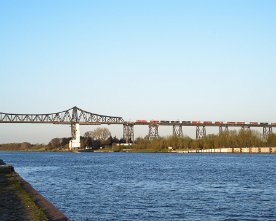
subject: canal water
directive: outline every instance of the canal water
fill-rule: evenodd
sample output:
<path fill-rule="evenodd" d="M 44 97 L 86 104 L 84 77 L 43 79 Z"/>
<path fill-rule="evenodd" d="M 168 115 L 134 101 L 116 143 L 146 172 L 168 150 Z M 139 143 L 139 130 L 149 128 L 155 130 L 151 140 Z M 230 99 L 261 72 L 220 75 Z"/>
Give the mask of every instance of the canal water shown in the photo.
<path fill-rule="evenodd" d="M 0 158 L 6 162 L 14 165 L 16 171 L 36 189 L 69 217 L 74 221 L 97 220 L 135 220 L 139 221 L 170 220 L 256 220 L 276 220 L 276 155 L 246 154 L 183 154 L 135 153 L 36 153 L 14 152 L 0 152 Z"/>

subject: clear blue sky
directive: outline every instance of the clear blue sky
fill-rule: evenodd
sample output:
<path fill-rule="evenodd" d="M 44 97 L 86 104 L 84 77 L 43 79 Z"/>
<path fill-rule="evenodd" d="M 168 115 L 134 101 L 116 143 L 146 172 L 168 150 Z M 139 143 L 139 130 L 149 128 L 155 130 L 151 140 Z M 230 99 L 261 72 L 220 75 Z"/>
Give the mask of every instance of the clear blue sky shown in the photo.
<path fill-rule="evenodd" d="M 10 0 L 0 2 L 0 62 L 1 92 L 0 112 L 23 113 L 44 113 L 61 111 L 76 105 L 86 110 L 100 114 L 122 116 L 125 120 L 136 119 L 253 121 L 276 121 L 275 87 L 276 75 L 276 0 L 189 0 L 168 0 L 110 1 L 112 0 L 84 1 L 55 0 L 47 1 Z M 0 143 L 16 141 L 47 142 L 54 137 L 70 136 L 69 126 L 0 124 Z M 111 128 L 114 135 L 122 136 L 122 127 Z M 146 135 L 147 127 L 138 131 L 138 135 Z M 88 130 L 94 127 L 81 127 L 82 134 Z"/>

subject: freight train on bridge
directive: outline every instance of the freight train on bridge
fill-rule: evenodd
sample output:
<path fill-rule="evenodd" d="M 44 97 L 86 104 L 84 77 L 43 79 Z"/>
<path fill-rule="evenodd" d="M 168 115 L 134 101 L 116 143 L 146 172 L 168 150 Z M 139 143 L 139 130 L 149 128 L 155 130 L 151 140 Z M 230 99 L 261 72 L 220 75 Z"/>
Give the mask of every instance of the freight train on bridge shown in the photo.
<path fill-rule="evenodd" d="M 166 125 L 171 126 L 169 125 L 174 125 L 193 126 L 197 125 L 202 126 L 235 126 L 239 127 L 246 126 L 252 127 L 251 126 L 257 127 L 270 126 L 276 126 L 276 124 L 275 122 L 271 123 L 265 122 L 236 122 L 230 121 L 225 122 L 221 121 L 182 121 L 176 120 L 178 121 L 157 120 L 137 120 L 131 123 L 138 125 L 148 125 L 153 124 Z"/>

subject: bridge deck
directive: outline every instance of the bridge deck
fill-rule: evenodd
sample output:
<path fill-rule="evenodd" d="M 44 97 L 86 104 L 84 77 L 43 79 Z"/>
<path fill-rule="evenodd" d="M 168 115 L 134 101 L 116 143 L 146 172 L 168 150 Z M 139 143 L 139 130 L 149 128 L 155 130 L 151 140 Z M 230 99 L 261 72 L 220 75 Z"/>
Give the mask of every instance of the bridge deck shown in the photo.
<path fill-rule="evenodd" d="M 168 123 L 156 122 L 155 123 L 151 122 L 124 122 L 124 124 L 142 125 L 153 125 L 168 126 L 172 126 L 176 125 L 183 126 L 202 126 L 221 127 L 257 127 L 276 127 L 276 125 L 268 124 L 232 124 L 224 123 L 223 124 L 207 123 L 209 124 L 201 123 L 194 124 L 190 123 L 178 123 L 172 122 Z"/>

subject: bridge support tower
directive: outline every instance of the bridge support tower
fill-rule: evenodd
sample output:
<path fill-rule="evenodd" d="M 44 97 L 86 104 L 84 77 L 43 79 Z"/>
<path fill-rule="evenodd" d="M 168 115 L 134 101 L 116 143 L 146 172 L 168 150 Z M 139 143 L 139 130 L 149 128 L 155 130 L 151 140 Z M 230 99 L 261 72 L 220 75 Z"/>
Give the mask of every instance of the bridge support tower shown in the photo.
<path fill-rule="evenodd" d="M 201 126 L 203 127 L 201 129 L 200 126 L 197 126 L 196 129 L 196 139 L 200 139 L 206 136 L 206 130 L 205 126 Z"/>
<path fill-rule="evenodd" d="M 219 135 L 223 134 L 224 133 L 228 134 L 229 133 L 229 129 L 227 125 L 225 127 L 221 126 L 219 126 Z"/>
<path fill-rule="evenodd" d="M 123 138 L 126 142 L 127 143 L 133 143 L 134 141 L 134 124 L 125 123 L 127 124 L 123 124 Z"/>
<path fill-rule="evenodd" d="M 183 134 L 182 125 L 173 125 L 173 136 L 182 137 L 183 137 Z"/>
<path fill-rule="evenodd" d="M 149 132 L 148 136 L 149 140 L 151 140 L 159 137 L 158 128 L 159 125 L 157 124 L 150 124 L 149 127 Z"/>
<path fill-rule="evenodd" d="M 80 134 L 79 123 L 72 123 L 71 126 L 71 132 L 72 138 L 69 142 L 69 148 L 70 150 L 75 149 L 81 148 L 80 147 Z"/>
<path fill-rule="evenodd" d="M 272 134 L 272 127 L 263 127 L 263 140 L 267 141 L 265 140 L 267 140 L 269 135 Z"/>

